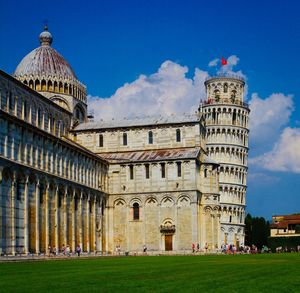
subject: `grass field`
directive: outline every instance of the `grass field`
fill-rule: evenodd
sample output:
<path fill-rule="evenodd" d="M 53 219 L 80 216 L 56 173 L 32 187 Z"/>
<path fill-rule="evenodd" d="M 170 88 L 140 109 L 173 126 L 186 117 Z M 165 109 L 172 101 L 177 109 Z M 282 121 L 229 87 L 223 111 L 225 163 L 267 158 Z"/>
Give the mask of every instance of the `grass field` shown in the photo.
<path fill-rule="evenodd" d="M 125 292 L 231 292 L 300 292 L 300 254 L 271 254 L 269 255 L 244 255 L 234 256 L 230 255 L 212 256 L 152 256 L 130 257 L 108 257 L 80 259 L 0 263 L 0 292 Z"/>

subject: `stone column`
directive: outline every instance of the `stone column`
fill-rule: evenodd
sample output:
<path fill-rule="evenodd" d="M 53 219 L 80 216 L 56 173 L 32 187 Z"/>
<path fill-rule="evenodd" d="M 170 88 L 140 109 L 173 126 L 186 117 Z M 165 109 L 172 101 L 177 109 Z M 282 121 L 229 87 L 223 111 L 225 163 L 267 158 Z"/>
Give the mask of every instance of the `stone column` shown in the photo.
<path fill-rule="evenodd" d="M 106 248 L 104 244 L 105 244 L 106 238 L 106 231 L 104 226 L 105 224 L 105 219 L 104 208 L 102 213 L 102 206 L 104 206 L 103 201 L 104 203 L 103 195 L 101 195 L 99 206 L 100 207 L 96 207 L 96 209 L 100 215 L 99 224 L 99 226 L 97 230 L 97 235 L 99 243 L 99 250 L 100 250 L 102 254 L 104 249 L 105 250 Z M 97 223 L 97 219 L 96 217 L 96 221 Z"/>
<path fill-rule="evenodd" d="M 106 211 L 108 215 L 108 217 L 106 222 L 107 236 L 108 234 L 106 241 L 107 239 L 107 245 L 106 245 L 108 249 L 106 250 L 112 252 L 114 251 L 113 242 L 113 226 L 114 228 L 113 219 L 113 211 L 114 207 L 109 202 L 107 209 L 106 207 Z M 128 249 L 131 249 L 130 245 Z"/>
<path fill-rule="evenodd" d="M 192 217 L 192 243 L 197 243 L 198 236 L 197 233 L 198 232 L 197 225 L 197 209 L 198 211 L 197 202 L 197 193 L 196 195 L 195 193 L 194 198 L 191 203 Z"/>
<path fill-rule="evenodd" d="M 59 189 L 57 185 L 55 188 L 55 206 L 55 246 L 57 251 L 58 251 L 59 243 L 59 201 L 59 191 L 58 193 Z"/>
<path fill-rule="evenodd" d="M 16 189 L 16 180 L 17 180 L 16 176 L 16 172 L 14 172 L 13 175 L 11 183 L 11 224 L 11 251 L 12 255 L 15 255 L 16 253 L 16 211 L 15 207 L 16 195 L 17 190 Z"/>
<path fill-rule="evenodd" d="M 218 211 L 217 216 L 217 240 L 218 248 L 222 247 L 221 246 L 221 237 L 220 232 L 221 234 L 221 228 L 220 223 L 221 215 Z"/>
<path fill-rule="evenodd" d="M 202 236 L 202 248 L 204 248 L 206 241 L 207 243 L 206 232 L 206 224 L 207 226 L 206 219 L 206 213 L 204 209 L 203 210 L 203 206 L 201 209 L 202 225 L 201 223 L 202 229 L 202 234 L 201 232 Z"/>
<path fill-rule="evenodd" d="M 216 249 L 215 248 L 215 236 L 214 238 L 215 234 L 214 232 L 215 230 L 214 231 L 215 226 L 214 223 L 215 219 L 215 215 L 213 214 L 213 210 L 211 213 L 211 227 L 212 243 L 212 250 Z"/>
<path fill-rule="evenodd" d="M 67 214 L 68 216 L 67 209 L 68 195 L 67 186 L 65 189 L 64 199 L 63 208 L 64 225 L 63 228 L 64 229 L 63 233 L 63 237 L 65 246 L 67 246 L 68 242 L 68 221 Z"/>
<path fill-rule="evenodd" d="M 82 212 L 83 206 L 83 192 L 81 191 L 80 195 L 79 212 L 78 221 L 79 219 L 79 244 L 82 250 L 83 250 L 83 216 L 82 218 L 83 214 Z"/>
<path fill-rule="evenodd" d="M 27 174 L 25 178 L 24 193 L 24 252 L 27 256 L 29 252 L 29 202 L 28 191 L 29 177 Z"/>
<path fill-rule="evenodd" d="M 46 184 L 45 205 L 45 251 L 47 251 L 50 244 L 49 237 L 50 232 L 49 223 L 50 223 L 49 218 L 49 186 L 50 188 L 48 181 Z"/>
<path fill-rule="evenodd" d="M 72 200 L 72 251 L 76 252 L 75 251 L 76 247 L 76 214 L 75 216 L 76 211 L 75 209 L 76 193 L 74 189 Z"/>
<path fill-rule="evenodd" d="M 97 205 L 96 196 L 94 196 L 93 205 L 93 216 L 92 220 L 93 224 L 93 232 L 92 230 L 93 236 L 93 244 L 92 242 L 94 252 L 96 253 L 98 245 L 97 236 L 96 218 L 96 207 Z"/>
<path fill-rule="evenodd" d="M 40 185 L 39 180 L 38 178 L 36 182 L 35 197 L 35 205 L 36 209 L 35 218 L 36 226 L 35 226 L 36 250 L 36 254 L 39 254 L 40 250 L 39 233 L 40 235 L 39 222 L 40 222 L 39 219 L 40 201 Z"/>
<path fill-rule="evenodd" d="M 86 206 L 86 239 L 87 251 L 89 254 L 90 250 L 90 194 L 89 194 L 87 199 Z"/>
<path fill-rule="evenodd" d="M 2 166 L 0 166 L 0 254 L 2 253 L 3 245 L 3 233 L 2 235 L 3 227 L 3 214 L 2 210 L 3 202 L 2 204 L 3 196 L 2 189 L 3 175 L 3 171 L 4 167 Z"/>

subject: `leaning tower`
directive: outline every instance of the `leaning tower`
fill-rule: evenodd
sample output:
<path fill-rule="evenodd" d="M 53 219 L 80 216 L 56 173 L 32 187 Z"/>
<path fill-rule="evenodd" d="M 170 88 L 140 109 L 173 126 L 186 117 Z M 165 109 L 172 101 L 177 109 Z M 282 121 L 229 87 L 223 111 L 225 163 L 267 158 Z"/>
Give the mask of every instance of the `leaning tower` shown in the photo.
<path fill-rule="evenodd" d="M 210 77 L 205 81 L 206 93 L 206 99 L 201 108 L 206 121 L 206 147 L 208 156 L 220 164 L 219 171 L 219 182 L 221 213 L 221 237 L 222 243 L 233 244 L 237 246 L 244 244 L 244 221 L 245 217 L 247 162 L 248 154 L 248 136 L 249 132 L 248 125 L 249 113 L 250 111 L 248 105 L 244 101 L 244 89 L 245 83 L 242 78 L 234 76 L 225 76 Z"/>

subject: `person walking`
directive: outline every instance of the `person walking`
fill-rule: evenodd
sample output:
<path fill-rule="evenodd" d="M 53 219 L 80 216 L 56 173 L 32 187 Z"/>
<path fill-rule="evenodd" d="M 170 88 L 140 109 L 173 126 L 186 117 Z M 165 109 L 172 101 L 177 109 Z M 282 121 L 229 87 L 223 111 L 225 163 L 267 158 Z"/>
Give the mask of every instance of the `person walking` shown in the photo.
<path fill-rule="evenodd" d="M 76 251 L 79 258 L 81 253 L 81 248 L 79 244 L 76 249 Z"/>
<path fill-rule="evenodd" d="M 147 246 L 145 244 L 143 247 L 143 252 L 146 253 L 147 251 Z"/>
<path fill-rule="evenodd" d="M 206 241 L 205 246 L 205 251 L 207 254 L 208 250 L 208 243 Z"/>
<path fill-rule="evenodd" d="M 70 256 L 70 247 L 71 246 L 67 245 L 66 250 L 66 254 L 69 258 Z"/>

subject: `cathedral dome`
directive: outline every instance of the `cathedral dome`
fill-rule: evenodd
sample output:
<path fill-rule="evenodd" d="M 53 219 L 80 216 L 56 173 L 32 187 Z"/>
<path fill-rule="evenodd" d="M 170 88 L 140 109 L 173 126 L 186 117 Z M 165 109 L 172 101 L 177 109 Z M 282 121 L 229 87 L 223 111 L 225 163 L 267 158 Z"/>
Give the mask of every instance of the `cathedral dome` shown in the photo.
<path fill-rule="evenodd" d="M 51 46 L 53 38 L 46 25 L 43 32 L 42 32 L 39 37 L 41 45 L 37 48 L 32 51 L 27 55 L 23 59 L 17 67 L 14 73 L 15 78 L 19 78 L 27 76 L 40 77 L 44 76 L 49 78 L 50 77 L 62 78 L 67 79 L 77 79 L 75 74 L 71 67 L 65 59 L 53 48 Z"/>
<path fill-rule="evenodd" d="M 70 98 L 65 97 L 68 96 L 76 99 L 77 103 L 79 101 L 85 104 L 87 103 L 86 94 L 86 87 L 77 78 L 74 72 L 68 62 L 53 48 L 51 46 L 53 39 L 52 34 L 48 31 L 48 27 L 46 25 L 43 32 L 39 36 L 40 46 L 32 51 L 27 55 L 23 59 L 17 67 L 13 75 L 17 79 L 26 85 L 35 90 L 42 93 L 43 95 L 67 109 L 71 110 L 73 103 Z M 71 100 L 66 103 L 66 99 Z"/>

